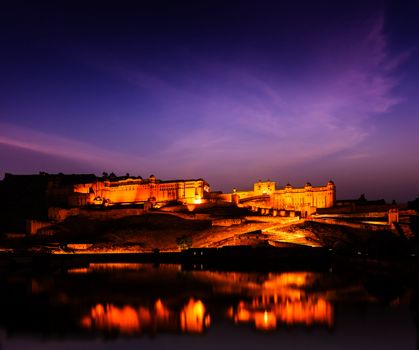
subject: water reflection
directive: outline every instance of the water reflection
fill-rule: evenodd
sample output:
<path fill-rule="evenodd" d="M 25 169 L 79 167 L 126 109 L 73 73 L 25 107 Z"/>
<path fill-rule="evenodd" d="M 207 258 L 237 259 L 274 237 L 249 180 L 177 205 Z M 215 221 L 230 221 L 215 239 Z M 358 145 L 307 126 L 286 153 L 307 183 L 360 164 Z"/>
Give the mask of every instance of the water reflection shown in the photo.
<path fill-rule="evenodd" d="M 135 271 L 139 270 L 147 266 L 147 264 L 135 263 L 90 263 L 88 267 L 74 268 L 68 269 L 68 273 L 89 273 L 101 271 L 107 272 L 132 270 Z"/>
<path fill-rule="evenodd" d="M 92 307 L 89 314 L 82 317 L 81 323 L 84 328 L 108 331 L 116 330 L 122 334 L 130 334 L 153 330 L 155 331 L 176 330 L 179 326 L 182 332 L 189 333 L 202 333 L 210 324 L 210 316 L 206 311 L 205 307 L 201 300 L 194 300 L 192 297 L 184 306 L 179 313 L 168 309 L 160 299 L 156 301 L 154 307 L 148 308 L 142 306 L 136 307 L 126 305 L 119 307 L 112 304 L 98 304 Z"/>
<path fill-rule="evenodd" d="M 140 330 L 140 318 L 149 323 L 151 317 L 148 309 L 140 308 L 137 310 L 130 306 L 117 307 L 113 305 L 106 305 L 98 304 L 91 308 L 90 315 L 82 318 L 82 325 L 88 328 L 94 327 L 99 329 L 108 330 L 116 329 L 124 333 L 130 334 Z"/>
<path fill-rule="evenodd" d="M 303 324 L 309 326 L 315 324 L 323 324 L 329 326 L 333 326 L 333 306 L 326 298 L 324 294 L 313 292 L 315 291 L 307 289 L 313 285 L 316 278 L 315 274 L 306 272 L 294 272 L 275 275 L 269 274 L 269 279 L 263 282 L 259 288 L 254 288 L 251 302 L 240 301 L 237 306 L 230 309 L 229 316 L 233 319 L 235 323 L 246 323 L 253 322 L 256 328 L 260 330 L 271 330 L 277 328 L 277 323 L 281 323 L 289 325 L 298 324 Z"/>
<path fill-rule="evenodd" d="M 334 329 L 338 305 L 352 304 L 380 305 L 381 298 L 370 293 L 382 290 L 371 286 L 371 278 L 365 283 L 355 277 L 343 278 L 329 272 L 297 271 L 263 273 L 249 272 L 231 272 L 196 270 L 184 270 L 180 265 L 120 264 L 94 263 L 83 267 L 72 268 L 62 272 L 17 275 L 12 273 L 3 279 L 1 323 L 7 332 L 39 332 L 43 334 L 70 334 L 126 336 L 154 335 L 164 333 L 202 334 L 225 321 L 236 329 L 244 329 L 247 325 L 259 332 L 276 332 L 283 327 Z M 387 302 L 386 307 L 399 308 L 409 302 L 408 294 L 402 290 Z M 382 286 L 378 282 L 373 286 Z M 25 314 L 25 318 L 16 316 Z"/>
<path fill-rule="evenodd" d="M 235 305 L 223 305 L 226 310 L 224 314 L 236 324 L 243 323 L 253 324 L 257 329 L 266 331 L 275 329 L 279 323 L 288 325 L 299 324 L 310 326 L 316 324 L 320 325 L 333 326 L 333 307 L 323 293 L 316 292 L 311 288 L 320 276 L 311 272 L 270 273 L 266 275 L 230 272 L 192 271 L 188 273 L 193 280 L 202 281 L 211 286 L 216 295 L 228 295 L 240 298 Z M 92 306 L 88 314 L 83 316 L 81 324 L 87 329 L 106 330 L 116 330 L 124 334 L 140 333 L 146 330 L 180 329 L 184 333 L 201 333 L 210 326 L 211 316 L 202 300 L 191 297 L 181 305 L 173 305 L 171 309 L 160 297 L 153 305 L 131 305 L 97 304 Z M 157 270 L 145 264 L 91 264 L 83 269 L 69 269 L 70 273 L 84 273 L 124 271 L 140 271 L 151 274 Z M 163 269 L 171 268 L 179 272 L 179 266 L 174 266 L 164 266 Z"/>
<path fill-rule="evenodd" d="M 210 317 L 207 313 L 204 305 L 201 300 L 194 300 L 192 297 L 188 302 L 183 308 L 180 315 L 181 325 L 182 331 L 192 333 L 202 333 L 206 327 L 209 327 L 210 323 Z"/>
<path fill-rule="evenodd" d="M 306 300 L 282 301 L 258 305 L 257 301 L 250 304 L 241 301 L 236 308 L 231 308 L 229 314 L 235 323 L 248 323 L 253 322 L 256 328 L 262 330 L 271 330 L 276 328 L 278 321 L 287 325 L 300 324 L 310 325 L 317 324 L 324 324 L 329 326 L 333 326 L 333 307 L 329 302 L 323 299 L 312 300 L 312 299 Z"/>

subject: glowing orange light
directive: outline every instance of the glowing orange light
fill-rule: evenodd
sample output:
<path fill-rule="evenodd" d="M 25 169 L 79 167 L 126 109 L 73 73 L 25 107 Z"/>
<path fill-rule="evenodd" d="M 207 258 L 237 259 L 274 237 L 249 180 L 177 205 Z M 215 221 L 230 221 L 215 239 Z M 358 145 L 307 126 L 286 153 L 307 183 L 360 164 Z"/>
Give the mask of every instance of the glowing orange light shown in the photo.
<path fill-rule="evenodd" d="M 243 308 L 239 310 L 238 311 L 236 317 L 236 321 L 243 322 L 247 322 L 251 319 L 251 315 L 249 311 Z"/>
<path fill-rule="evenodd" d="M 88 272 L 88 268 L 72 268 L 74 269 L 70 269 L 69 268 L 68 273 L 75 274 L 79 274 L 77 273 L 83 274 Z"/>
<path fill-rule="evenodd" d="M 166 308 L 160 298 L 155 303 L 155 308 L 154 306 L 155 311 L 155 315 L 157 320 L 168 320 L 170 315 L 170 311 Z"/>
<path fill-rule="evenodd" d="M 92 320 L 90 316 L 84 316 L 81 321 L 81 325 L 85 328 L 91 328 L 92 326 Z"/>
<path fill-rule="evenodd" d="M 138 263 L 90 263 L 89 266 L 89 271 L 103 271 L 122 270 L 139 270 L 145 265 Z"/>
<path fill-rule="evenodd" d="M 277 323 L 275 314 L 273 312 L 265 310 L 264 312 L 257 312 L 254 314 L 254 318 L 255 326 L 257 329 L 264 330 L 271 330 L 276 328 Z"/>
<path fill-rule="evenodd" d="M 89 328 L 93 327 L 100 329 L 108 329 L 106 330 L 116 329 L 123 333 L 134 333 L 140 329 L 140 323 L 137 311 L 132 306 L 124 306 L 120 308 L 113 305 L 106 305 L 98 304 L 92 308 L 89 316 L 83 317 L 81 322 L 84 327 Z"/>
<path fill-rule="evenodd" d="M 333 321 L 333 315 L 332 308 L 329 302 L 324 299 L 312 300 L 314 299 L 310 299 L 306 301 L 295 302 L 291 303 L 286 303 L 278 306 L 275 310 L 282 322 L 289 324 L 296 324 L 298 323 L 302 324 L 311 325 L 315 323 L 332 325 Z"/>
<path fill-rule="evenodd" d="M 180 317 L 181 328 L 183 332 L 199 333 L 203 333 L 204 327 L 208 327 L 210 324 L 210 316 L 207 314 L 205 314 L 205 307 L 202 301 L 191 298 L 187 304 L 186 304 L 181 312 Z"/>
<path fill-rule="evenodd" d="M 256 328 L 262 330 L 270 330 L 276 328 L 277 322 L 288 324 L 303 324 L 307 325 L 320 324 L 333 325 L 333 306 L 326 300 L 324 296 L 313 293 L 307 292 L 306 287 L 314 280 L 314 274 L 303 272 L 291 272 L 293 273 L 272 274 L 268 280 L 264 281 L 262 285 L 247 282 L 247 287 L 253 296 L 252 301 L 246 303 L 242 301 L 239 302 L 237 308 L 231 308 L 228 314 L 236 323 L 241 322 L 254 322 Z"/>
<path fill-rule="evenodd" d="M 117 330 L 122 333 L 126 334 L 130 334 L 142 332 L 147 329 L 150 330 L 155 330 L 158 328 L 174 329 L 178 324 L 177 318 L 173 317 L 173 312 L 168 309 L 159 298 L 151 307 L 140 306 L 136 308 L 132 306 L 124 306 L 120 307 L 110 304 L 106 305 L 98 304 L 92 307 L 89 314 L 82 317 L 80 323 L 84 328 L 106 330 Z M 206 324 L 204 317 L 204 326 Z"/>

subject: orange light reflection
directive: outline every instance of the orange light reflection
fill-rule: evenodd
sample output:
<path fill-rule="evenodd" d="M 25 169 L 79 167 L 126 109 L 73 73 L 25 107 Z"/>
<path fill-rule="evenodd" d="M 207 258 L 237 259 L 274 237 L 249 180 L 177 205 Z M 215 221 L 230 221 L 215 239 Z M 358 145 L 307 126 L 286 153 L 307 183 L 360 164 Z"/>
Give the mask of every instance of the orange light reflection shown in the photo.
<path fill-rule="evenodd" d="M 192 333 L 202 333 L 206 327 L 210 326 L 210 316 L 206 312 L 204 304 L 199 300 L 195 300 L 191 298 L 186 306 L 185 305 L 180 315 L 180 322 L 182 331 Z"/>
<path fill-rule="evenodd" d="M 229 309 L 227 315 L 232 318 L 237 323 L 254 323 L 255 327 L 260 330 L 271 330 L 276 328 L 278 322 L 290 325 L 297 324 L 311 325 L 316 324 L 322 324 L 330 326 L 333 324 L 333 307 L 330 302 L 326 300 L 325 296 L 314 292 L 307 291 L 306 289 L 312 282 L 314 277 L 313 273 L 298 272 L 294 273 L 285 273 L 277 275 L 273 275 L 258 288 L 252 285 L 251 289 L 253 296 L 251 302 L 240 301 L 236 308 Z"/>
<path fill-rule="evenodd" d="M 148 308 L 141 306 L 137 308 L 127 305 L 119 307 L 112 304 L 98 304 L 92 307 L 89 314 L 82 317 L 81 322 L 82 327 L 89 329 L 108 330 L 117 330 L 121 333 L 126 334 L 130 334 L 139 333 L 145 330 L 155 330 L 160 328 L 171 329 L 176 329 L 180 324 L 180 328 L 183 332 L 192 333 L 202 333 L 210 324 L 210 317 L 205 308 L 204 304 L 199 300 L 190 299 L 181 311 L 179 317 L 176 317 L 175 313 L 167 308 L 159 298 L 153 306 Z"/>

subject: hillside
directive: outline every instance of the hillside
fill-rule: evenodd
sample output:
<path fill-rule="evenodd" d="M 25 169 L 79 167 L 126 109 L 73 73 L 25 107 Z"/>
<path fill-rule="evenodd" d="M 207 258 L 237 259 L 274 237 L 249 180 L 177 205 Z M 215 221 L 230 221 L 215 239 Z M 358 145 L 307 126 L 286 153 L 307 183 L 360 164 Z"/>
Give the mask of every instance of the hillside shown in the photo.
<path fill-rule="evenodd" d="M 230 245 L 252 245 L 269 244 L 275 246 L 301 245 L 315 247 L 326 247 L 341 253 L 362 254 L 373 256 L 378 255 L 392 255 L 401 254 L 408 250 L 407 242 L 389 231 L 369 231 L 340 226 L 307 221 L 297 219 L 293 222 L 281 222 L 259 216 L 255 217 L 245 216 L 240 219 L 241 223 L 227 227 L 219 226 L 212 226 L 212 220 L 208 217 L 189 219 L 169 213 L 155 212 L 150 214 L 98 220 L 80 215 L 70 217 L 53 227 L 56 233 L 50 236 L 37 235 L 25 238 L 25 242 L 29 245 L 46 245 L 54 243 L 64 247 L 68 244 L 81 243 L 88 244 L 95 252 L 110 251 L 125 251 L 148 252 L 155 250 L 164 251 L 179 251 L 181 240 L 189 242 L 186 246 L 197 248 L 211 247 L 215 248 Z"/>

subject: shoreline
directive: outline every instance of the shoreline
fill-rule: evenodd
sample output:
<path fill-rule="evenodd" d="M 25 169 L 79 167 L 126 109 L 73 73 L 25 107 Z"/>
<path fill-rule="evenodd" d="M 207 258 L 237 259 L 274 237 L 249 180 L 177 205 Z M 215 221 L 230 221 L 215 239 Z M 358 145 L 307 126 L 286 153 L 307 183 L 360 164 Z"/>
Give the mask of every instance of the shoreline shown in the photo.
<path fill-rule="evenodd" d="M 153 264 L 157 266 L 161 264 L 178 264 L 185 270 L 255 271 L 261 272 L 270 271 L 297 270 L 329 270 L 333 265 L 347 271 L 371 271 L 381 273 L 419 274 L 419 260 L 417 256 L 400 256 L 373 258 L 366 256 L 339 254 L 325 248 L 296 247 L 288 248 L 262 247 L 253 247 L 244 246 L 240 247 L 208 248 L 194 248 L 177 252 L 131 253 L 78 253 L 58 254 L 25 252 L 17 253 L 0 253 L 0 264 L 1 270 L 18 269 L 46 270 L 57 269 L 85 268 L 92 264 L 98 263 L 109 264 Z"/>

